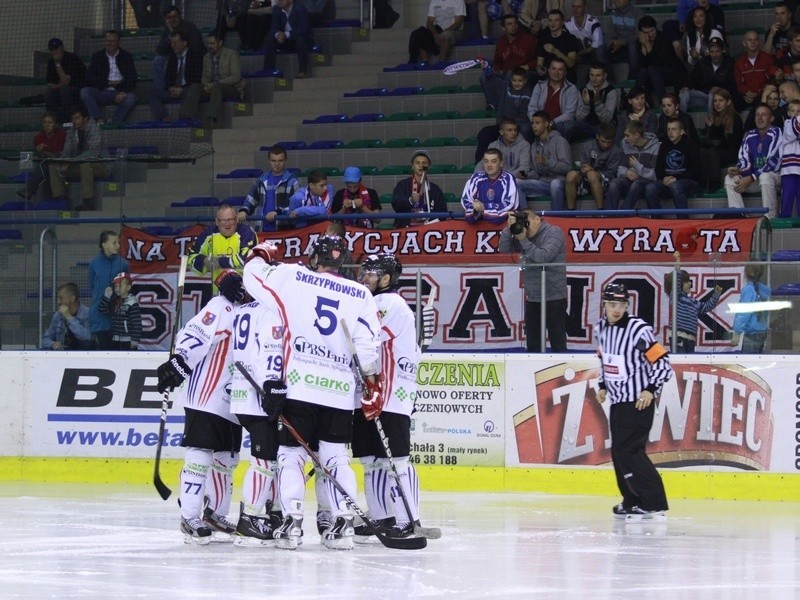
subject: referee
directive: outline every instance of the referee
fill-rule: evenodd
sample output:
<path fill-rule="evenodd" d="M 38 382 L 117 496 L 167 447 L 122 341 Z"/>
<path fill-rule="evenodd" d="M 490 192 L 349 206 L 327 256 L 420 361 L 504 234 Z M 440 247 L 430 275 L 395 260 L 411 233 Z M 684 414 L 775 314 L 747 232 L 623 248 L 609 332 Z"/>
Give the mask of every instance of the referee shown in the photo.
<path fill-rule="evenodd" d="M 611 452 L 618 485 L 623 497 L 623 501 L 612 509 L 616 518 L 625 518 L 628 522 L 666 520 L 667 501 L 661 477 L 645 452 L 645 447 L 653 421 L 655 409 L 654 398 L 659 395 L 663 384 L 672 377 L 673 372 L 669 362 L 667 350 L 656 341 L 651 326 L 642 319 L 628 315 L 628 293 L 624 284 L 610 283 L 605 286 L 602 295 L 605 316 L 596 326 L 601 363 L 597 400 L 602 404 L 608 395 L 611 402 L 610 414 Z"/>

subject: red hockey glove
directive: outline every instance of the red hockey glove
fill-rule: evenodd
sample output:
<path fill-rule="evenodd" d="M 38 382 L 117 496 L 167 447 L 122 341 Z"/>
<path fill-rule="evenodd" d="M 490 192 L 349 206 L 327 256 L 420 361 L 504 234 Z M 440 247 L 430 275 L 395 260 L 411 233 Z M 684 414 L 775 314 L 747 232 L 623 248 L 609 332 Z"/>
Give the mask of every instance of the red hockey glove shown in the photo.
<path fill-rule="evenodd" d="M 361 402 L 362 406 L 362 410 L 367 420 L 372 420 L 379 416 L 384 406 L 385 400 L 383 394 L 383 384 L 384 378 L 382 374 L 373 376 L 373 380 L 368 379 L 366 380 Z"/>

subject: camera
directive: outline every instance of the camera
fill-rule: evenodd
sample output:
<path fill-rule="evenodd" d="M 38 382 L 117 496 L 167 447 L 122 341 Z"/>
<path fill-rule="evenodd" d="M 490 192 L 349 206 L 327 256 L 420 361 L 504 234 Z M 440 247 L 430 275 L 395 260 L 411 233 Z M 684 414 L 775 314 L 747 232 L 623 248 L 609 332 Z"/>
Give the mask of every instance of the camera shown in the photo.
<path fill-rule="evenodd" d="M 515 211 L 513 214 L 516 220 L 515 223 L 509 226 L 510 232 L 514 235 L 518 235 L 523 232 L 527 230 L 529 226 L 529 222 L 528 213 L 521 211 Z"/>

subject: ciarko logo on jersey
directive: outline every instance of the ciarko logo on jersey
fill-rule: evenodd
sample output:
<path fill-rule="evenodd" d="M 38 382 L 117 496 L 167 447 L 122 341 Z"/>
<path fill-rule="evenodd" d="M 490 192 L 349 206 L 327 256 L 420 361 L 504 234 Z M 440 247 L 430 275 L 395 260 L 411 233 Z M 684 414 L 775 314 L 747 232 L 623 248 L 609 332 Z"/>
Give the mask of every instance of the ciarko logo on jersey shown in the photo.
<path fill-rule="evenodd" d="M 346 395 L 350 394 L 352 388 L 350 383 L 345 381 L 316 375 L 309 373 L 301 376 L 296 370 L 292 370 L 288 376 L 288 380 L 291 384 L 295 384 L 302 380 L 305 385 L 309 387 L 328 391 L 335 394 Z"/>

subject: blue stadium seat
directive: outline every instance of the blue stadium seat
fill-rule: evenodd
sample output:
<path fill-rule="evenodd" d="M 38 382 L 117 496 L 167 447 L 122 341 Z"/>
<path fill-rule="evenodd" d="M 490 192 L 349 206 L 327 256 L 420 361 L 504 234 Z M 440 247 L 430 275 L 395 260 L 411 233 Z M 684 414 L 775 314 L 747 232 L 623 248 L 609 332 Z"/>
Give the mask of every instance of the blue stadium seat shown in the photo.
<path fill-rule="evenodd" d="M 242 71 L 242 78 L 256 78 L 273 77 L 278 78 L 283 77 L 283 69 L 278 69 L 268 70 L 263 69 L 252 72 Z"/>
<path fill-rule="evenodd" d="M 348 122 L 353 123 L 357 123 L 374 122 L 383 120 L 385 117 L 383 113 L 363 113 L 352 116 L 348 120 Z"/>
<path fill-rule="evenodd" d="M 324 115 L 320 115 L 313 119 L 304 119 L 302 124 L 327 124 L 338 123 L 347 121 L 347 115 L 343 114 L 328 114 Z"/>
<path fill-rule="evenodd" d="M 363 88 L 354 92 L 350 92 L 344 93 L 343 97 L 370 97 L 386 95 L 388 94 L 388 88 Z"/>
<path fill-rule="evenodd" d="M 14 229 L 8 230 L 0 230 L 0 240 L 22 240 L 22 231 Z"/>
<path fill-rule="evenodd" d="M 263 173 L 263 170 L 258 168 L 238 168 L 240 169 L 235 169 L 226 174 L 217 174 L 216 179 L 239 179 L 243 178 L 252 179 L 260 177 Z"/>
<path fill-rule="evenodd" d="M 182 202 L 175 202 L 171 203 L 170 207 L 205 207 L 216 206 L 220 204 L 219 199 L 215 197 L 208 197 L 203 196 L 199 197 L 191 197 Z"/>
<path fill-rule="evenodd" d="M 343 146 L 344 142 L 341 140 L 318 140 L 311 143 L 306 146 L 307 149 L 332 149 L 337 148 Z"/>
<path fill-rule="evenodd" d="M 388 93 L 389 96 L 398 96 L 415 95 L 423 92 L 424 88 L 420 86 L 407 86 L 403 87 L 399 87 L 395 88 Z"/>
<path fill-rule="evenodd" d="M 28 204 L 24 201 L 10 201 L 3 203 L 0 207 L 0 211 L 20 211 L 29 210 L 33 208 L 33 204 Z"/>
<path fill-rule="evenodd" d="M 272 146 L 276 145 L 280 146 L 286 150 L 298 150 L 306 148 L 306 142 L 297 140 L 299 141 L 279 141 L 272 145 L 265 145 L 260 147 L 260 151 L 269 151 Z"/>

